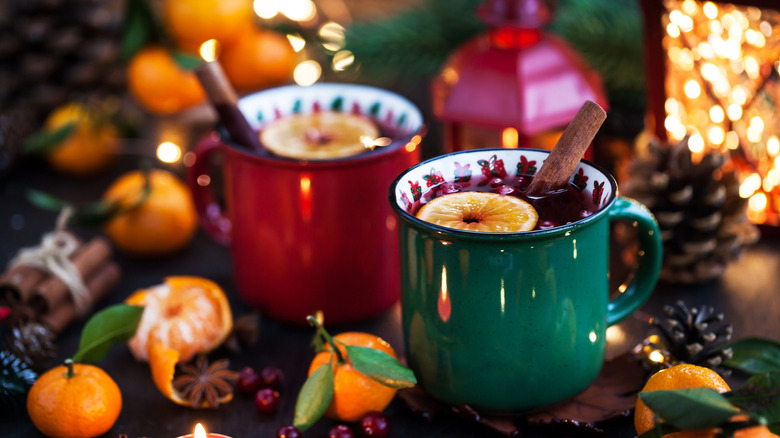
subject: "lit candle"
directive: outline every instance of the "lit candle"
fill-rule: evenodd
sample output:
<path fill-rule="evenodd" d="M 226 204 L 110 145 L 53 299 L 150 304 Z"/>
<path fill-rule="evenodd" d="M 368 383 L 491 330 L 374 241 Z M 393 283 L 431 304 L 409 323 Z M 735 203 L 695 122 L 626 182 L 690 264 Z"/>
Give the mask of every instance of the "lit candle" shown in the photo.
<path fill-rule="evenodd" d="M 207 433 L 205 429 L 200 422 L 195 427 L 193 434 L 190 434 L 179 437 L 180 438 L 232 438 L 225 435 L 214 433 Z"/>

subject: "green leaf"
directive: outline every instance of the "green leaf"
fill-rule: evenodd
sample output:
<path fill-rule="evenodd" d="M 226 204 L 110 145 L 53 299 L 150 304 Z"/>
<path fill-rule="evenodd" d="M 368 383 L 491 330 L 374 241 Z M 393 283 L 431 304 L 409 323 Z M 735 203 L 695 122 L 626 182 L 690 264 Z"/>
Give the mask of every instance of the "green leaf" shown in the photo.
<path fill-rule="evenodd" d="M 89 226 L 98 226 L 103 224 L 116 215 L 130 211 L 138 207 L 145 202 L 151 193 L 151 184 L 150 169 L 143 167 L 144 180 L 144 184 L 140 195 L 136 201 L 126 206 L 121 206 L 119 200 L 111 201 L 100 200 L 83 204 L 76 206 L 66 201 L 47 193 L 33 189 L 27 190 L 27 198 L 34 205 L 45 210 L 58 212 L 68 205 L 74 207 L 74 213 L 68 223 Z"/>
<path fill-rule="evenodd" d="M 24 140 L 22 147 L 22 151 L 27 154 L 38 153 L 43 153 L 58 145 L 68 138 L 76 127 L 76 122 L 70 122 L 54 130 L 42 129 L 31 135 Z"/>
<path fill-rule="evenodd" d="M 186 70 L 193 70 L 204 61 L 201 58 L 178 51 L 173 50 L 175 51 L 171 51 L 171 55 L 178 66 Z"/>
<path fill-rule="evenodd" d="M 714 427 L 726 422 L 734 415 L 738 414 L 740 410 L 714 389 L 705 387 L 671 390 L 664 390 L 641 393 L 639 395 L 642 401 L 659 417 L 671 425 L 683 429 L 697 429 Z"/>
<path fill-rule="evenodd" d="M 769 339 L 755 337 L 743 339 L 729 345 L 733 352 L 732 358 L 725 361 L 723 365 L 748 373 L 754 374 L 780 370 L 780 343 Z"/>
<path fill-rule="evenodd" d="M 773 371 L 775 372 L 757 374 L 753 376 L 739 388 L 724 395 L 730 402 L 754 414 L 765 418 L 768 423 L 776 423 L 780 422 L 780 371 Z"/>
<path fill-rule="evenodd" d="M 78 352 L 72 357 L 75 362 L 98 362 L 104 357 L 110 347 L 117 343 L 125 342 L 133 336 L 140 321 L 144 308 L 142 307 L 123 304 L 117 304 L 101 311 L 92 316 L 86 324 L 82 332 Z"/>
<path fill-rule="evenodd" d="M 354 368 L 358 371 L 376 381 L 386 386 L 393 388 L 407 388 L 412 387 L 418 382 L 415 377 L 413 371 L 403 365 L 395 358 L 384 352 L 372 348 L 355 346 L 346 346 L 347 355 Z"/>
<path fill-rule="evenodd" d="M 68 206 L 73 206 L 75 211 L 68 223 L 90 226 L 100 225 L 120 211 L 118 202 L 114 202 L 96 201 L 81 205 L 77 207 L 66 201 L 47 193 L 30 188 L 27 192 L 27 198 L 32 204 L 44 210 L 57 212 Z"/>
<path fill-rule="evenodd" d="M 28 201 L 37 207 L 49 211 L 59 211 L 70 204 L 63 200 L 45 192 L 40 191 L 33 189 L 28 189 L 27 196 Z"/>
<path fill-rule="evenodd" d="M 305 382 L 298 396 L 296 403 L 293 423 L 302 433 L 321 418 L 333 398 L 334 390 L 334 375 L 330 360 L 329 362 L 318 367 L 308 378 Z"/>
<path fill-rule="evenodd" d="M 133 56 L 152 39 L 154 35 L 155 23 L 153 14 L 149 6 L 145 0 L 128 0 L 125 10 L 125 19 L 122 30 L 121 48 L 121 56 L 124 61 L 129 61 Z"/>

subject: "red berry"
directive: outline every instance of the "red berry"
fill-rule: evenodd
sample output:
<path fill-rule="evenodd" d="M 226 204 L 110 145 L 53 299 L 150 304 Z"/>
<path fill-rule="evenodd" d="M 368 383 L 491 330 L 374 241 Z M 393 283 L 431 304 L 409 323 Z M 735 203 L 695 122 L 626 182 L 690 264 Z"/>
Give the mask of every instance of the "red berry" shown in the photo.
<path fill-rule="evenodd" d="M 526 189 L 529 184 L 530 184 L 531 180 L 531 178 L 527 178 L 521 176 L 516 178 L 515 185 L 518 189 Z"/>
<path fill-rule="evenodd" d="M 593 212 L 589 210 L 585 209 L 585 210 L 580 211 L 579 216 L 581 218 L 585 218 L 591 216 L 589 215 L 593 215 Z"/>
<path fill-rule="evenodd" d="M 462 192 L 461 191 L 463 190 L 462 186 L 461 186 L 457 184 L 444 184 L 440 186 L 440 191 L 441 195 L 443 195 Z"/>
<path fill-rule="evenodd" d="M 344 425 L 338 425 L 329 430 L 328 438 L 353 438 L 355 437 L 354 433 L 348 426 Z"/>
<path fill-rule="evenodd" d="M 510 186 L 506 185 L 502 185 L 498 187 L 493 189 L 492 191 L 503 196 L 519 196 L 520 194 L 520 190 L 515 187 Z"/>
<path fill-rule="evenodd" d="M 361 421 L 361 431 L 363 435 L 368 437 L 385 438 L 389 433 L 389 423 L 387 417 L 380 412 L 372 411 L 365 414 Z"/>
<path fill-rule="evenodd" d="M 494 188 L 498 187 L 504 184 L 504 182 L 502 178 L 494 177 L 495 178 L 491 178 L 489 182 L 489 185 Z"/>
<path fill-rule="evenodd" d="M 261 382 L 260 377 L 252 368 L 246 367 L 239 372 L 239 376 L 236 385 L 236 389 L 241 392 L 246 393 L 253 393 L 259 389 Z"/>
<path fill-rule="evenodd" d="M 254 401 L 256 408 L 260 413 L 267 414 L 272 414 L 277 410 L 279 403 L 279 393 L 271 388 L 265 388 L 260 390 L 256 393 Z"/>
<path fill-rule="evenodd" d="M 262 382 L 262 387 L 267 388 L 271 388 L 275 389 L 279 387 L 283 379 L 283 375 L 282 371 L 278 368 L 274 366 L 267 366 L 262 369 L 260 374 L 260 378 Z"/>
<path fill-rule="evenodd" d="M 552 228 L 558 226 L 558 224 L 552 221 L 548 220 L 542 220 L 537 225 L 539 229 L 543 230 Z"/>
<path fill-rule="evenodd" d="M 301 438 L 302 434 L 299 429 L 294 426 L 290 425 L 286 425 L 279 428 L 276 434 L 276 438 Z"/>

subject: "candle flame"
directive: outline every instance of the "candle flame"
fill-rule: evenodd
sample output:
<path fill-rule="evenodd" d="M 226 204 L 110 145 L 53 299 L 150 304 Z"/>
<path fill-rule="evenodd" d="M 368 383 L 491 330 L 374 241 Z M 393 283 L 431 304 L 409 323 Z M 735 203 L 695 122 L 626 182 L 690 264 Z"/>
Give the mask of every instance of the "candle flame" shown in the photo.
<path fill-rule="evenodd" d="M 218 43 L 216 39 L 211 39 L 204 42 L 200 47 L 199 52 L 201 57 L 207 62 L 211 62 L 217 59 L 217 55 L 218 47 Z"/>
<path fill-rule="evenodd" d="M 204 426 L 200 423 L 198 423 L 195 428 L 194 433 L 194 438 L 207 438 L 206 432 Z"/>

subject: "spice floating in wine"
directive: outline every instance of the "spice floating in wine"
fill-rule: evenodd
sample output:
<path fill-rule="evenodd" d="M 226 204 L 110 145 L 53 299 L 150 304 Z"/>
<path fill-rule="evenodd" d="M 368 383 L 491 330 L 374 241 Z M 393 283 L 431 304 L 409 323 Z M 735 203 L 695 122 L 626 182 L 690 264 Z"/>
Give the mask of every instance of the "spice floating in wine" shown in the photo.
<path fill-rule="evenodd" d="M 281 118 L 265 126 L 260 133 L 260 140 L 263 146 L 277 155 L 289 158 L 304 159 L 318 159 L 341 158 L 359 154 L 368 151 L 380 135 L 380 130 L 374 122 L 364 116 L 326 111 L 306 115 L 300 114 Z"/>
<path fill-rule="evenodd" d="M 589 198 L 570 184 L 566 189 L 544 197 L 528 197 L 527 190 L 534 177 L 507 177 L 491 179 L 488 184 L 465 188 L 455 182 L 444 182 L 430 188 L 413 209 L 415 216 L 422 220 L 445 227 L 469 231 L 486 232 L 515 232 L 547 229 L 577 221 L 593 214 L 597 209 Z"/>

